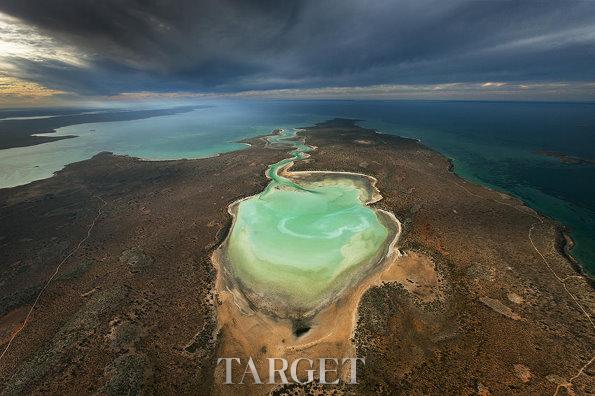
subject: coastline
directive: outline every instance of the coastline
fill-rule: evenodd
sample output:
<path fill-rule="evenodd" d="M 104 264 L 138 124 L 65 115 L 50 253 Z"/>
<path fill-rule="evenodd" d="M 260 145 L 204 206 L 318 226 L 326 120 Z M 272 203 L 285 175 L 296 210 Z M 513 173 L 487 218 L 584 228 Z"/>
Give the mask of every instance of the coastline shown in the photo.
<path fill-rule="evenodd" d="M 445 158 L 448 162 L 448 171 L 455 175 L 461 180 L 470 183 L 477 184 L 484 188 L 506 194 L 510 197 L 519 201 L 522 205 L 535 212 L 540 216 L 548 219 L 557 223 L 560 229 L 561 240 L 555 243 L 560 252 L 568 261 L 577 274 L 586 278 L 591 286 L 595 289 L 595 277 L 588 272 L 583 264 L 572 254 L 572 250 L 575 245 L 575 242 L 571 235 L 572 231 L 568 226 L 540 212 L 539 210 L 532 207 L 524 200 L 516 195 L 504 189 L 494 186 L 486 184 L 479 184 L 466 179 L 456 172 L 456 166 L 453 159 L 448 157 L 436 150 L 424 145 L 427 149 L 432 150 Z M 422 141 L 417 139 L 413 139 L 414 140 L 423 145 Z M 398 136 L 405 139 L 412 139 L 404 137 Z M 377 133 L 382 133 L 377 131 Z"/>
<path fill-rule="evenodd" d="M 572 254 L 572 250 L 575 244 L 575 242 L 568 227 L 561 223 L 558 228 L 559 230 L 558 234 L 559 236 L 556 241 L 556 246 L 561 255 L 563 255 L 568 261 L 570 265 L 574 268 L 578 275 L 582 276 L 587 279 L 592 288 L 595 289 L 595 278 L 585 271 L 583 266 Z"/>
<path fill-rule="evenodd" d="M 526 201 L 510 192 L 500 188 L 493 188 L 496 186 L 479 184 L 484 188 L 497 191 L 506 194 L 510 197 L 519 201 L 522 205 L 535 212 L 540 216 L 548 219 L 557 223 L 560 237 L 556 239 L 556 246 L 558 250 L 568 261 L 571 267 L 575 270 L 577 274 L 587 279 L 591 287 L 595 290 L 595 277 L 590 274 L 585 270 L 585 266 L 572 254 L 572 250 L 575 244 L 571 234 L 571 230 L 567 225 L 563 224 L 552 218 L 542 213 L 537 209 L 530 206 Z M 399 136 L 404 139 L 411 139 L 442 156 L 448 161 L 448 171 L 460 179 L 465 182 L 476 184 L 475 182 L 466 179 L 456 172 L 456 166 L 453 159 L 448 157 L 437 150 L 425 145 L 421 140 Z M 383 133 L 374 129 L 377 133 L 381 134 Z"/>

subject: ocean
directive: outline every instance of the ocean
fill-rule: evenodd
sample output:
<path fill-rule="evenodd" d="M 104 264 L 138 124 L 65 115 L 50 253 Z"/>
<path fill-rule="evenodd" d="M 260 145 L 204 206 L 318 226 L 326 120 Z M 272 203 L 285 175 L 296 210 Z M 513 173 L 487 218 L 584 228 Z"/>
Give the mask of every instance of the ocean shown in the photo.
<path fill-rule="evenodd" d="M 83 123 L 57 128 L 55 135 L 75 135 L 79 137 L 31 146 L 0 150 L 0 188 L 19 185 L 50 176 L 67 164 L 89 158 L 103 150 L 153 160 L 205 157 L 246 147 L 237 140 L 268 133 L 273 129 L 301 127 L 336 117 L 361 119 L 360 125 L 376 129 L 381 132 L 414 138 L 450 158 L 454 164 L 456 173 L 466 179 L 513 195 L 523 200 L 527 205 L 567 226 L 576 244 L 572 252 L 589 274 L 595 275 L 595 164 L 573 160 L 565 161 L 543 152 L 554 152 L 566 156 L 595 160 L 595 104 L 575 103 L 427 101 L 247 100 L 207 102 L 205 107 L 182 113 L 131 120 Z M 11 117 L 15 128 L 29 117 L 61 116 L 85 110 L 47 110 L 30 111 L 20 118 L 18 112 L 0 112 L 0 118 Z"/>

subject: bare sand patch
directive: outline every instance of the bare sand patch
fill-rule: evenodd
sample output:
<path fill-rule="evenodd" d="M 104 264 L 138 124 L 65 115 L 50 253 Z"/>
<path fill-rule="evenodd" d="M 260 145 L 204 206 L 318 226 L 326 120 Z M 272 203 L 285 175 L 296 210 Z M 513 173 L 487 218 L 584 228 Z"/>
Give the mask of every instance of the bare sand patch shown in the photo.
<path fill-rule="evenodd" d="M 512 302 L 516 304 L 522 304 L 524 301 L 524 299 L 516 293 L 511 292 L 507 294 L 507 298 Z"/>
<path fill-rule="evenodd" d="M 480 301 L 488 307 L 497 312 L 511 319 L 516 320 L 520 320 L 521 316 L 516 313 L 511 309 L 498 300 L 487 297 L 480 297 Z"/>
<path fill-rule="evenodd" d="M 386 259 L 384 265 L 364 279 L 336 301 L 324 308 L 304 325 L 308 329 L 300 337 L 295 334 L 296 324 L 288 319 L 278 319 L 253 309 L 238 289 L 230 287 L 223 276 L 219 275 L 217 280 L 218 298 L 218 324 L 222 341 L 219 346 L 218 357 L 242 357 L 243 362 L 249 357 L 253 358 L 259 373 L 267 373 L 267 357 L 280 357 L 290 361 L 306 356 L 315 361 L 314 369 L 318 369 L 316 359 L 326 357 L 344 358 L 357 356 L 352 340 L 357 321 L 359 304 L 362 297 L 368 289 L 386 282 L 395 282 L 400 284 L 415 298 L 423 302 L 435 301 L 443 297 L 441 278 L 430 258 L 421 253 L 412 251 L 402 254 L 396 249 Z M 251 394 L 267 394 L 274 389 L 274 385 L 224 385 L 225 372 L 223 363 L 215 369 L 216 394 L 228 394 L 247 391 Z M 347 381 L 350 372 L 346 367 L 338 376 Z M 216 251 L 213 261 L 221 274 Z M 306 372 L 298 370 L 299 378 L 306 379 Z M 241 377 L 243 368 L 234 373 Z"/>
<path fill-rule="evenodd" d="M 515 364 L 514 367 L 515 373 L 519 379 L 524 382 L 529 382 L 532 376 L 530 369 L 524 365 L 520 364 Z"/>

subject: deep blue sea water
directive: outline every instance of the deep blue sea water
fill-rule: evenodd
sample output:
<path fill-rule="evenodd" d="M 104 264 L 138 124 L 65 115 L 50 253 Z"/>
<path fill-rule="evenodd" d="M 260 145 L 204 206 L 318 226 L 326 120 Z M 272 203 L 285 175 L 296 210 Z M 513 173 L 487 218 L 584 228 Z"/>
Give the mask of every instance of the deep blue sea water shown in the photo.
<path fill-rule="evenodd" d="M 232 102 L 209 102 L 213 107 L 180 114 L 135 120 L 74 125 L 58 129 L 57 135 L 75 134 L 80 137 L 23 148 L 0 150 L 0 187 L 17 185 L 48 176 L 66 164 L 88 158 L 100 151 L 108 151 L 151 159 L 168 159 L 201 157 L 243 148 L 235 140 L 266 133 L 273 129 L 305 126 L 334 117 L 356 118 L 364 120 L 361 124 L 386 133 L 416 138 L 452 159 L 457 173 L 467 179 L 517 196 L 538 211 L 568 226 L 577 244 L 573 252 L 590 274 L 595 274 L 595 164 L 564 164 L 557 159 L 541 155 L 538 150 L 547 150 L 595 160 L 595 104 L 564 103 L 404 101 L 236 101 Z"/>

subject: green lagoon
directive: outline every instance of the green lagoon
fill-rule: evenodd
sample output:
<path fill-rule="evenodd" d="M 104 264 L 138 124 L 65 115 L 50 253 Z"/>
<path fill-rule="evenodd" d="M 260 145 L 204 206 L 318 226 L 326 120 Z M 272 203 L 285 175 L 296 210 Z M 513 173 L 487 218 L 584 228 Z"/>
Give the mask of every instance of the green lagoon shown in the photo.
<path fill-rule="evenodd" d="M 251 301 L 256 304 L 263 304 L 270 310 L 282 316 L 305 315 L 338 296 L 344 288 L 354 283 L 387 254 L 389 242 L 394 238 L 394 232 L 388 224 L 391 220 L 385 212 L 378 211 L 366 205 L 378 198 L 372 179 L 362 175 L 319 172 L 295 172 L 288 178 L 282 175 L 283 171 L 292 161 L 303 159 L 311 148 L 293 137 L 293 132 L 283 132 L 270 138 L 269 144 L 293 144 L 295 148 L 291 157 L 270 166 L 267 174 L 271 180 L 267 188 L 261 193 L 238 202 L 231 207 L 235 220 L 224 249 L 227 264 Z"/>

